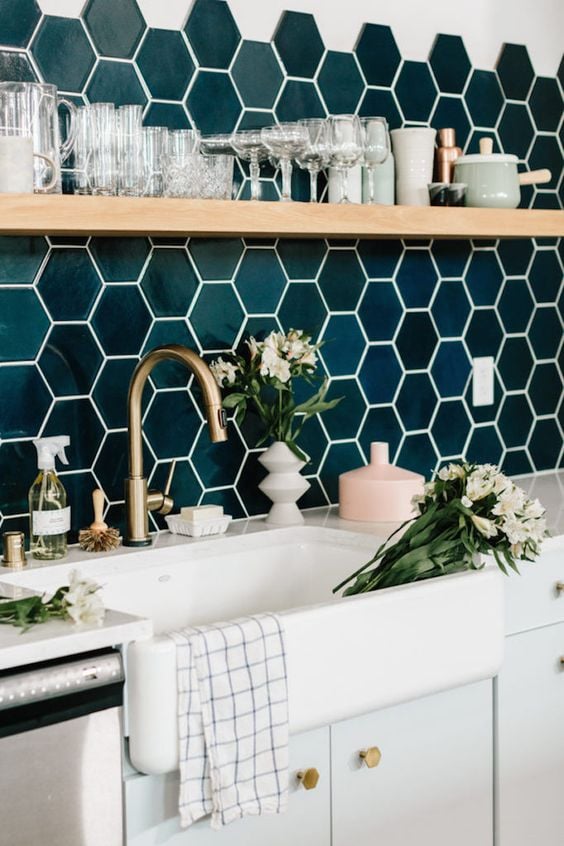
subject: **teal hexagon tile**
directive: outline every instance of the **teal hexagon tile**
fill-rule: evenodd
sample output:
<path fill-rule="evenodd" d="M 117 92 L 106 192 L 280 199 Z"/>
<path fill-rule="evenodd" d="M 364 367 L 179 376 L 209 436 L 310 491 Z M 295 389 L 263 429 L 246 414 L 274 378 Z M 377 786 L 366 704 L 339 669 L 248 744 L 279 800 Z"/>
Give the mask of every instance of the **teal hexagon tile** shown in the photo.
<path fill-rule="evenodd" d="M 319 293 L 319 289 L 315 283 L 301 282 L 291 282 L 288 287 L 282 299 L 278 313 L 278 318 L 284 331 L 294 327 L 302 328 L 317 339 L 327 315 L 327 309 Z"/>
<path fill-rule="evenodd" d="M 352 311 L 356 309 L 365 284 L 366 279 L 355 250 L 330 250 L 319 277 L 319 287 L 330 310 L 341 311 Z"/>
<path fill-rule="evenodd" d="M 203 284 L 193 309 L 190 315 L 190 321 L 203 349 L 214 350 L 231 349 L 234 343 L 243 317 L 243 312 L 232 286 L 228 284 Z"/>
<path fill-rule="evenodd" d="M 194 443 L 201 425 L 200 418 L 189 393 L 185 390 L 173 390 L 175 391 L 157 392 L 147 413 L 144 426 L 145 435 L 157 457 L 161 459 L 187 455 Z"/>
<path fill-rule="evenodd" d="M 55 397 L 86 395 L 91 389 L 102 361 L 102 355 L 87 324 L 71 324 L 69 325 L 55 325 L 51 330 L 38 362 L 41 369 Z"/>
<path fill-rule="evenodd" d="M 462 334 L 471 309 L 471 305 L 461 280 L 449 279 L 439 281 L 438 288 L 432 304 L 431 311 L 436 325 L 442 338 L 447 337 L 458 337 Z"/>
<path fill-rule="evenodd" d="M 240 295 L 247 313 L 256 314 L 270 314 L 276 311 L 286 284 L 286 279 L 276 252 L 270 249 L 248 249 L 239 266 L 234 279 L 235 285 Z"/>
<path fill-rule="evenodd" d="M 531 319 L 534 309 L 534 303 L 526 279 L 507 279 L 502 286 L 502 292 L 498 302 L 497 309 L 506 332 L 511 333 L 517 333 L 525 331 Z"/>
<path fill-rule="evenodd" d="M 520 159 L 525 159 L 534 136 L 534 130 L 526 106 L 518 103 L 506 103 L 498 128 L 499 137 L 503 148 L 503 152 L 516 155 Z"/>
<path fill-rule="evenodd" d="M 188 244 L 189 252 L 201 278 L 205 280 L 230 280 L 238 264 L 244 249 L 243 243 L 240 238 L 222 239 L 192 238 Z"/>
<path fill-rule="evenodd" d="M 239 43 L 240 35 L 237 25 L 230 10 L 228 3 L 223 0 L 195 0 L 184 29 L 195 55 L 200 65 L 209 68 L 228 68 Z"/>
<path fill-rule="evenodd" d="M 530 347 L 525 338 L 510 338 L 505 339 L 498 362 L 498 370 L 505 388 L 509 391 L 524 390 L 526 387 L 533 368 L 533 358 Z"/>
<path fill-rule="evenodd" d="M 124 495 L 124 482 L 128 474 L 128 440 L 126 430 L 107 433 L 93 468 L 94 473 L 104 491 L 106 497 L 110 502 L 123 501 Z M 144 473 L 148 479 L 151 475 L 154 459 L 145 442 L 143 442 L 143 457 Z"/>
<path fill-rule="evenodd" d="M 272 109 L 283 80 L 283 74 L 278 60 L 271 44 L 266 42 L 244 40 L 239 50 L 231 71 L 233 79 L 243 102 L 247 108 L 264 109 Z"/>
<path fill-rule="evenodd" d="M 498 257 L 507 276 L 525 276 L 534 252 L 534 244 L 532 240 L 515 239 L 499 240 L 497 248 Z"/>
<path fill-rule="evenodd" d="M 366 403 L 361 393 L 356 379 L 347 378 L 332 380 L 327 391 L 327 400 L 343 398 L 334 408 L 324 412 L 322 420 L 331 440 L 339 440 L 351 438 L 355 438 L 362 422 L 366 409 Z"/>
<path fill-rule="evenodd" d="M 282 16 L 273 38 L 274 44 L 288 75 L 303 78 L 313 78 L 324 52 L 324 46 L 314 17 L 309 13 L 286 11 Z"/>
<path fill-rule="evenodd" d="M 495 356 L 499 349 L 503 335 L 503 331 L 496 313 L 494 309 L 484 308 L 486 309 L 474 311 L 466 328 L 465 337 L 469 350 L 472 356 Z"/>
<path fill-rule="evenodd" d="M 503 274 L 496 255 L 495 251 L 475 251 L 466 270 L 465 279 L 474 305 L 478 306 L 493 305 L 498 297 L 503 279 Z"/>
<path fill-rule="evenodd" d="M 105 360 L 98 377 L 93 392 L 93 399 L 108 429 L 126 428 L 127 424 L 127 398 L 130 381 L 134 370 L 138 363 L 138 358 L 112 358 Z M 144 386 L 142 405 L 144 412 L 154 391 L 150 382 Z"/>
<path fill-rule="evenodd" d="M 359 306 L 358 313 L 360 319 L 369 340 L 374 341 L 391 340 L 394 336 L 404 311 L 403 307 L 396 292 L 395 286 L 391 282 L 379 281 L 371 281 L 367 286 Z"/>
<path fill-rule="evenodd" d="M 35 365 L 11 365 L 0 368 L 0 396 L 10 396 L 10 402 L 0 403 L 0 439 L 12 439 L 37 437 L 45 416 L 51 404 L 51 396 Z"/>
<path fill-rule="evenodd" d="M 367 23 L 362 30 L 355 48 L 356 55 L 368 85 L 387 86 L 391 85 L 401 60 L 401 56 L 391 29 L 387 26 Z"/>
<path fill-rule="evenodd" d="M 487 426 L 476 427 L 473 431 L 466 450 L 466 457 L 468 461 L 475 463 L 486 463 L 499 464 L 501 460 L 503 451 L 503 446 L 496 429 L 493 425 L 485 425 Z"/>
<path fill-rule="evenodd" d="M 17 237 L 7 236 L 0 236 L 0 285 L 8 284 L 13 285 L 31 285 L 47 254 L 48 248 L 45 238 L 34 236 L 21 236 Z"/>
<path fill-rule="evenodd" d="M 192 506 L 198 504 L 202 494 L 202 487 L 190 462 L 186 460 L 179 460 L 176 465 L 170 492 L 175 504 L 175 512 L 184 506 Z M 171 463 L 164 461 L 155 465 L 150 481 L 151 486 L 159 490 L 164 488 Z M 154 514 L 155 521 L 160 529 L 167 529 L 164 517 Z"/>
<path fill-rule="evenodd" d="M 506 97 L 513 100 L 526 100 L 534 76 L 534 72 L 526 46 L 507 43 L 503 47 L 497 63 L 497 73 Z"/>
<path fill-rule="evenodd" d="M 143 106 L 147 103 L 147 97 L 133 65 L 126 63 L 109 59 L 100 59 L 89 81 L 86 92 L 89 102 L 112 102 L 117 106 L 128 104 L 135 104 Z"/>
<path fill-rule="evenodd" d="M 366 460 L 370 460 L 371 442 L 384 442 L 388 444 L 390 462 L 394 462 L 395 456 L 403 434 L 401 423 L 393 406 L 370 407 L 359 434 L 358 439 Z"/>
<path fill-rule="evenodd" d="M 70 436 L 70 445 L 66 450 L 70 470 L 85 469 L 90 469 L 93 463 L 104 436 L 105 430 L 89 398 L 81 399 L 65 399 L 56 401 L 50 411 L 41 434 L 42 438 L 63 434 Z"/>
<path fill-rule="evenodd" d="M 424 369 L 428 366 L 436 346 L 438 339 L 436 331 L 427 313 L 423 312 L 407 312 L 404 316 L 396 338 L 396 346 L 400 357 L 406 370 L 413 370 Z"/>
<path fill-rule="evenodd" d="M 322 63 L 317 79 L 318 85 L 329 114 L 346 114 L 355 113 L 361 96 L 364 90 L 364 82 L 353 54 L 344 52 L 328 51 Z"/>
<path fill-rule="evenodd" d="M 555 301 L 562 283 L 563 275 L 562 268 L 559 262 L 556 250 L 540 250 L 536 252 L 529 272 L 529 276 L 532 292 L 537 303 L 549 303 Z"/>
<path fill-rule="evenodd" d="M 401 386 L 395 404 L 402 423 L 406 431 L 427 429 L 429 425 L 437 404 L 437 395 L 428 374 L 423 373 L 406 374 Z"/>
<path fill-rule="evenodd" d="M 45 16 L 42 21 L 33 39 L 30 49 L 45 82 L 54 84 L 63 91 L 81 91 L 85 84 L 95 62 L 95 55 L 80 20 L 66 17 Z"/>
<path fill-rule="evenodd" d="M 555 363 L 538 363 L 534 369 L 531 381 L 528 388 L 528 394 L 530 398 L 534 409 L 537 415 L 550 415 L 556 412 L 563 395 L 563 380 Z"/>
<path fill-rule="evenodd" d="M 197 473 L 205 488 L 233 485 L 237 478 L 246 450 L 237 431 L 232 425 L 228 427 L 228 443 L 213 443 L 210 439 L 207 426 L 202 428 L 196 441 L 192 455 L 192 461 Z"/>
<path fill-rule="evenodd" d="M 180 32 L 176 31 L 160 29 L 149 29 L 144 39 L 136 58 L 137 65 L 153 98 L 179 101 L 183 99 L 195 69 L 194 65 Z"/>
<path fill-rule="evenodd" d="M 529 338 L 533 349 L 537 358 L 542 359 L 556 358 L 563 334 L 562 324 L 559 318 L 556 308 L 551 306 L 538 307 L 535 313 L 529 329 Z"/>
<path fill-rule="evenodd" d="M 114 356 L 135 355 L 139 353 L 152 322 L 152 318 L 137 285 L 120 285 L 106 287 L 91 319 L 92 326 L 106 354 Z M 128 327 L 128 332 L 123 331 L 124 324 Z"/>
<path fill-rule="evenodd" d="M 196 340 L 184 320 L 156 320 L 153 325 L 145 343 L 142 353 L 144 355 L 155 348 L 160 346 L 172 344 L 180 344 L 198 352 L 198 345 Z M 172 361 L 160 361 L 151 372 L 150 378 L 158 389 L 163 388 L 185 387 L 191 375 L 190 371 L 182 364 Z"/>
<path fill-rule="evenodd" d="M 402 369 L 393 346 L 388 344 L 381 344 L 369 347 L 359 372 L 359 380 L 367 399 L 370 404 L 392 403 L 402 376 Z"/>
<path fill-rule="evenodd" d="M 498 427 L 504 443 L 506 447 L 511 448 L 525 445 L 533 424 L 534 416 L 530 405 L 525 394 L 515 394 L 504 397 L 498 419 Z"/>
<path fill-rule="evenodd" d="M 259 462 L 260 452 L 249 452 L 243 463 L 241 471 L 236 487 L 237 492 L 249 516 L 255 516 L 267 513 L 272 505 L 271 501 L 263 494 L 258 487 L 259 483 L 265 478 L 267 472 Z"/>
<path fill-rule="evenodd" d="M 558 461 L 562 448 L 562 435 L 555 419 L 543 419 L 537 420 L 534 426 L 528 447 L 534 466 L 537 471 L 549 470 L 557 466 Z"/>
<path fill-rule="evenodd" d="M 556 132 L 562 116 L 563 104 L 563 99 L 556 79 L 545 77 L 537 77 L 529 96 L 528 102 L 536 127 L 538 131 Z"/>
<path fill-rule="evenodd" d="M 235 129 L 240 116 L 242 107 L 230 77 L 227 73 L 206 71 L 199 71 L 191 88 L 186 102 L 189 113 L 199 130 L 204 134 L 230 133 Z"/>
<path fill-rule="evenodd" d="M 362 264 L 369 279 L 391 279 L 394 275 L 403 252 L 403 248 L 401 242 L 396 240 L 367 240 L 359 241 L 357 251 Z"/>
<path fill-rule="evenodd" d="M 472 251 L 471 243 L 469 241 L 449 240 L 437 240 L 433 242 L 431 251 L 441 277 L 454 278 L 462 277 L 465 268 Z"/>
<path fill-rule="evenodd" d="M 471 69 L 471 65 L 462 38 L 457 35 L 439 34 L 435 41 L 429 57 L 432 70 L 441 92 L 459 94 L 463 91 Z"/>
<path fill-rule="evenodd" d="M 246 516 L 244 508 L 237 494 L 235 488 L 223 488 L 205 492 L 201 500 L 201 505 L 218 505 L 223 507 L 225 515 L 229 515 L 236 519 L 241 519 Z"/>
<path fill-rule="evenodd" d="M 38 352 L 49 327 L 49 320 L 34 290 L 25 288 L 19 289 L 0 288 L 0 361 L 6 362 L 20 360 L 33 360 Z"/>
<path fill-rule="evenodd" d="M 437 274 L 428 250 L 411 249 L 405 251 L 397 272 L 396 281 L 402 298 L 407 308 L 418 308 L 428 306 L 433 294 L 437 281 Z"/>
<path fill-rule="evenodd" d="M 460 341 L 440 341 L 431 368 L 431 374 L 439 393 L 444 398 L 462 396 L 472 368 L 464 344 Z"/>
<path fill-rule="evenodd" d="M 441 456 L 455 456 L 463 453 L 465 444 L 471 427 L 471 422 L 463 403 L 457 400 L 448 400 L 440 403 L 431 428 L 431 434 L 439 451 Z"/>
<path fill-rule="evenodd" d="M 509 476 L 517 476 L 527 474 L 533 472 L 533 467 L 529 455 L 525 449 L 508 449 L 505 454 L 501 466 L 502 471 Z"/>
<path fill-rule="evenodd" d="M 16 47 L 25 47 L 41 17 L 41 10 L 36 0 L 2 0 L 2 16 L 0 22 L 0 43 Z"/>
<path fill-rule="evenodd" d="M 37 76 L 30 62 L 27 54 L 23 52 L 3 50 L 0 49 L 0 82 L 8 81 L 27 82 L 32 82 L 37 81 Z"/>
<path fill-rule="evenodd" d="M 284 85 L 275 110 L 278 121 L 283 122 L 290 122 L 308 118 L 322 118 L 326 117 L 326 111 L 315 86 L 312 82 L 292 79 L 287 79 Z"/>
<path fill-rule="evenodd" d="M 394 87 L 395 92 L 405 121 L 428 122 L 437 94 L 437 89 L 427 63 L 414 61 L 404 61 Z"/>
<path fill-rule="evenodd" d="M 325 431 L 320 423 L 320 417 L 318 416 L 311 418 L 306 422 L 297 440 L 299 446 L 309 459 L 302 472 L 304 476 L 311 476 L 319 471 L 319 467 L 329 443 Z"/>
<path fill-rule="evenodd" d="M 404 440 L 396 460 L 396 464 L 401 467 L 422 474 L 428 481 L 434 473 L 438 460 L 438 456 L 434 447 L 428 435 L 422 433 L 407 435 Z"/>
<path fill-rule="evenodd" d="M 379 115 L 385 117 L 391 130 L 402 126 L 403 121 L 395 99 L 391 91 L 383 89 L 368 89 L 366 90 L 357 113 L 361 116 L 366 116 Z"/>
<path fill-rule="evenodd" d="M 451 95 L 441 95 L 437 101 L 430 120 L 432 126 L 437 127 L 450 127 L 454 128 L 456 135 L 456 142 L 459 147 L 464 148 L 468 139 L 470 132 L 470 121 L 464 105 L 464 101 L 459 97 Z"/>
<path fill-rule="evenodd" d="M 357 468 L 364 465 L 365 463 L 356 443 L 340 443 L 333 444 L 329 447 L 319 474 L 320 480 L 331 503 L 338 503 L 338 478 L 340 474 Z"/>
<path fill-rule="evenodd" d="M 118 58 L 132 58 L 136 48 L 140 41 L 145 29 L 145 21 L 135 0 L 121 0 L 117 3 L 112 0 L 89 0 L 83 14 L 86 26 L 97 49 L 101 55 Z"/>
<path fill-rule="evenodd" d="M 144 114 L 143 124 L 147 126 L 163 126 L 172 129 L 189 129 L 193 128 L 183 105 L 179 103 L 162 103 L 152 101 Z"/>
<path fill-rule="evenodd" d="M 87 320 L 102 285 L 98 275 L 86 250 L 82 249 L 57 249 L 52 250 L 40 277 L 37 287 L 52 319 L 57 321 Z"/>
<path fill-rule="evenodd" d="M 277 251 L 289 279 L 304 280 L 315 279 L 318 273 L 327 250 L 325 241 L 313 239 L 281 239 L 277 245 Z"/>
<path fill-rule="evenodd" d="M 144 272 L 141 282 L 141 287 L 156 317 L 182 317 L 186 315 L 195 297 L 199 282 L 185 249 L 156 248 L 153 252 Z"/>
<path fill-rule="evenodd" d="M 356 316 L 352 315 L 332 315 L 326 325 L 323 332 L 323 345 L 321 353 L 330 376 L 344 376 L 355 372 L 357 368 L 365 348 L 366 343 Z"/>
<path fill-rule="evenodd" d="M 139 277 L 150 251 L 150 246 L 148 240 L 144 238 L 129 238 L 95 237 L 90 241 L 90 249 L 96 263 L 105 281 L 110 283 L 127 282 L 135 282 Z"/>
<path fill-rule="evenodd" d="M 550 181 L 542 186 L 543 189 L 556 189 L 558 184 L 562 168 L 562 154 L 559 147 L 557 137 L 549 135 L 537 135 L 531 148 L 528 160 L 528 165 L 530 170 L 534 170 L 547 168 L 551 171 L 552 177 Z M 544 194 L 538 194 L 537 196 L 547 197 L 550 195 Z"/>
<path fill-rule="evenodd" d="M 37 475 L 37 452 L 31 440 L 1 444 L 0 449 L 0 477 L 2 481 L 0 488 L 0 512 L 5 516 L 23 513 L 27 514 L 29 508 L 28 499 L 28 491 L 32 481 Z"/>
<path fill-rule="evenodd" d="M 505 100 L 495 71 L 474 70 L 465 94 L 465 100 L 469 113 L 474 125 L 484 127 L 495 127 Z"/>

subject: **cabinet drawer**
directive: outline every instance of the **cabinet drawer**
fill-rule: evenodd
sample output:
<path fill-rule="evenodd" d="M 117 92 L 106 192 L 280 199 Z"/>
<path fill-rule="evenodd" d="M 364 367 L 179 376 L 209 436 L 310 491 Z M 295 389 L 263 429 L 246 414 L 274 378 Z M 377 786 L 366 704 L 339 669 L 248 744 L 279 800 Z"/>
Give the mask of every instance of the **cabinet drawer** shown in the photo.
<path fill-rule="evenodd" d="M 553 623 L 564 621 L 564 545 L 545 551 L 535 563 L 521 562 L 520 567 L 521 576 L 512 573 L 506 580 L 506 633 L 511 634 Z M 557 588 L 558 582 L 563 585 L 562 591 Z"/>

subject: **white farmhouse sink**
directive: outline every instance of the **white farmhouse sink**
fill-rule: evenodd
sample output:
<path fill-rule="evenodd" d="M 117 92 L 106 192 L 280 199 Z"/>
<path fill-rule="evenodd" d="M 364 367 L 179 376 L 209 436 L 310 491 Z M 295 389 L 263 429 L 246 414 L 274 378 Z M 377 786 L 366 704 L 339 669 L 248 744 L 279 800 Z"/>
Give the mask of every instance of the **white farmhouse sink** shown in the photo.
<path fill-rule="evenodd" d="M 264 611 L 276 611 L 282 615 L 287 649 L 290 731 L 295 733 L 494 675 L 501 666 L 504 634 L 502 578 L 495 567 L 344 599 L 332 596 L 331 588 L 372 556 L 379 542 L 373 536 L 327 528 L 304 526 L 233 536 L 109 557 L 97 565 L 80 562 L 80 570 L 102 582 L 106 607 L 152 619 L 154 636 L 129 645 L 127 652 L 127 710 L 131 762 L 142 772 L 154 774 L 175 770 L 178 764 L 176 707 L 177 701 L 175 646 L 165 632 L 182 626 L 222 620 Z M 61 567 L 55 579 L 50 568 L 49 581 L 61 583 Z M 28 572 L 25 579 L 35 587 L 38 579 Z"/>

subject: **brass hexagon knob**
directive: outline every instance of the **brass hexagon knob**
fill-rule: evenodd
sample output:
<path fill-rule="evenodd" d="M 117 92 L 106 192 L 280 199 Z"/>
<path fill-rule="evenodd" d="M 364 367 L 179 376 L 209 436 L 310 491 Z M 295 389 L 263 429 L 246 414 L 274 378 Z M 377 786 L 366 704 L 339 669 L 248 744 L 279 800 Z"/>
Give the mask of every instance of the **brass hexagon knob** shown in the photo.
<path fill-rule="evenodd" d="M 315 768 L 307 768 L 309 769 L 298 771 L 296 777 L 298 780 L 307 791 L 313 789 L 317 786 L 319 779 L 319 771 Z"/>
<path fill-rule="evenodd" d="M 382 755 L 381 751 L 378 747 L 374 746 L 366 749 L 359 752 L 359 756 L 368 768 L 373 768 L 379 765 Z"/>

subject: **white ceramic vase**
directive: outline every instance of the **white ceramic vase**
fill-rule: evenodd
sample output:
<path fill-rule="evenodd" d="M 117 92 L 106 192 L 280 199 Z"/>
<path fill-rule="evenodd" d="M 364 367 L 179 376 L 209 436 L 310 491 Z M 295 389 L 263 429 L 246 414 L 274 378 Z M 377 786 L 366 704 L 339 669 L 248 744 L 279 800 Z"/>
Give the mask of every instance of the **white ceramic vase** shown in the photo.
<path fill-rule="evenodd" d="M 430 204 L 428 185 L 432 180 L 433 171 L 434 143 L 436 133 L 434 129 L 423 127 L 411 127 L 391 130 L 391 136 L 396 169 L 396 204 L 401 205 L 424 206 Z"/>
<path fill-rule="evenodd" d="M 273 503 L 265 522 L 270 524 L 282 526 L 300 524 L 305 521 L 295 502 L 310 488 L 310 483 L 300 475 L 300 470 L 306 465 L 290 449 L 285 442 L 276 441 L 259 457 L 259 462 L 270 472 L 259 485 L 260 489 Z"/>

